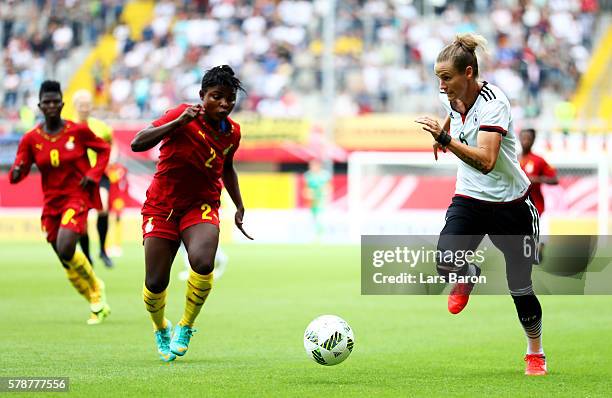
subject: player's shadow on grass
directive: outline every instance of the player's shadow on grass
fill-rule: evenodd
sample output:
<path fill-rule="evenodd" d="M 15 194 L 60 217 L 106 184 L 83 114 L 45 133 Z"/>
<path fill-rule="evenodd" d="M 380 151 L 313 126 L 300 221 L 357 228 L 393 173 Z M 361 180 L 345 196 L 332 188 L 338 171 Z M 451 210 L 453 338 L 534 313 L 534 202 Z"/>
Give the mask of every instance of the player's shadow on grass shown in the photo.
<path fill-rule="evenodd" d="M 277 380 L 282 382 L 287 385 L 320 385 L 343 386 L 372 386 L 371 380 L 366 382 L 365 380 L 353 379 L 354 380 L 344 379 L 340 383 L 337 375 L 331 375 L 320 374 L 317 376 L 306 376 L 302 375 L 298 378 L 297 376 L 296 378 Z"/>
<path fill-rule="evenodd" d="M 160 360 L 152 359 L 145 359 L 136 361 L 135 364 L 138 365 L 148 366 L 158 364 L 162 367 L 165 366 L 174 366 L 176 367 L 189 366 L 191 370 L 201 367 L 206 370 L 238 369 L 243 368 L 248 370 L 249 365 L 241 365 L 237 363 L 237 360 L 229 358 L 224 359 L 224 358 L 217 357 L 211 358 L 200 357 L 196 358 L 178 358 L 170 362 L 164 362 Z"/>
<path fill-rule="evenodd" d="M 510 377 L 519 380 L 525 379 L 526 377 L 524 374 L 521 363 L 519 363 L 515 366 L 513 366 L 506 368 L 499 368 L 477 369 L 463 369 L 463 375 L 465 376 L 469 375 L 471 377 L 475 376 L 476 377 L 492 378 L 502 377 L 506 378 Z M 530 379 L 544 379 L 549 377 L 550 373 L 545 377 L 530 377 Z"/>

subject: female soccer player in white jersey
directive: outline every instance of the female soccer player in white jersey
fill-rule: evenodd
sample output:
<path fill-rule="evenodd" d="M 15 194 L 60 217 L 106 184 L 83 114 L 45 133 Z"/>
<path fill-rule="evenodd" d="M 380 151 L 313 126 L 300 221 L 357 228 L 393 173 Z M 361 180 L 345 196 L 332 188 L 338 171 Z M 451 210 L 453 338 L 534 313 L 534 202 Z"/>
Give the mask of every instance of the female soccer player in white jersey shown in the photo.
<path fill-rule="evenodd" d="M 498 87 L 478 79 L 479 70 L 475 51 L 487 42 L 479 35 L 465 34 L 457 36 L 453 43 L 443 48 L 436 60 L 435 71 L 440 83 L 440 98 L 447 114 L 442 126 L 435 120 L 424 116 L 416 120 L 435 140 L 433 149 L 436 160 L 438 150 L 453 152 L 461 161 L 457 173 L 456 191 L 446 215 L 446 223 L 440 235 L 438 251 L 476 250 L 486 233 L 504 254 L 508 286 L 520 320 L 528 339 L 526 375 L 543 375 L 547 372 L 541 337 L 542 313 L 540 304 L 532 289 L 531 274 L 537 244 L 539 223 L 537 210 L 528 198 L 529 181 L 519 164 L 515 150 L 515 139 L 509 101 Z M 474 284 L 458 283 L 453 286 L 448 301 L 448 310 L 456 315 L 466 306 Z M 480 268 L 473 264 L 461 267 L 440 258 L 436 267 L 441 275 L 480 276 Z"/>

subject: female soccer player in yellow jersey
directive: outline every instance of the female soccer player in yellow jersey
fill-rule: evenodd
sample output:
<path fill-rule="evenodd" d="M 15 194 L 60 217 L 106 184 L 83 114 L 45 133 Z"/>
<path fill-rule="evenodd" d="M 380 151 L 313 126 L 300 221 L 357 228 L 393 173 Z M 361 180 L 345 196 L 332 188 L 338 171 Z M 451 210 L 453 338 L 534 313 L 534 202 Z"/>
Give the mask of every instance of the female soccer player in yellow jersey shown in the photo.
<path fill-rule="evenodd" d="M 77 122 L 85 124 L 99 137 L 112 146 L 113 130 L 109 125 L 102 121 L 91 116 L 93 105 L 93 101 L 91 93 L 86 90 L 78 90 L 73 97 L 73 103 L 76 110 Z M 108 231 L 109 215 L 110 180 L 106 172 L 101 177 L 99 185 L 102 207 L 98 212 L 96 224 L 100 246 L 99 257 L 107 268 L 113 268 L 113 263 L 106 251 L 106 239 Z M 86 230 L 79 240 L 82 249 L 91 263 L 91 258 L 89 254 L 89 236 Z M 92 168 L 97 163 L 97 155 L 95 151 L 89 149 L 88 154 Z"/>

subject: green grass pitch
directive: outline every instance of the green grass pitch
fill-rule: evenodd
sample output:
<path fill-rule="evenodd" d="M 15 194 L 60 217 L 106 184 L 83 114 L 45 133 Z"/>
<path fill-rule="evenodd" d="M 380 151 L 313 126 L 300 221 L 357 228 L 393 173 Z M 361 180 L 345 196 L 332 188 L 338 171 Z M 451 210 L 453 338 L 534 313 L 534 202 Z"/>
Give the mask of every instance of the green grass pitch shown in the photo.
<path fill-rule="evenodd" d="M 99 275 L 106 281 L 108 297 L 114 313 L 100 326 L 86 326 L 87 304 L 69 284 L 59 264 L 43 241 L 35 244 L 1 242 L 0 247 L 0 345 L 2 349 L 0 376 L 70 376 L 70 396 L 152 396 L 402 396 L 591 397 L 612 395 L 612 349 L 612 296 L 540 296 L 544 311 L 544 341 L 550 375 L 531 379 L 523 375 L 525 339 L 509 296 L 474 296 L 465 311 L 456 317 L 447 313 L 445 296 L 360 296 L 359 247 L 325 246 L 229 245 L 224 248 L 230 258 L 226 274 L 218 281 L 197 322 L 197 330 L 187 355 L 169 364 L 160 362 L 156 353 L 150 321 L 141 299 L 144 268 L 142 247 L 136 244 L 125 247 L 125 254 L 110 271 L 97 264 Z M 344 317 L 355 330 L 356 346 L 349 360 L 335 367 L 322 367 L 305 356 L 302 339 L 304 328 L 316 316 L 329 313 Z M 167 315 L 175 324 L 182 312 L 185 283 L 176 277 L 183 264 L 176 262 L 169 290 Z"/>

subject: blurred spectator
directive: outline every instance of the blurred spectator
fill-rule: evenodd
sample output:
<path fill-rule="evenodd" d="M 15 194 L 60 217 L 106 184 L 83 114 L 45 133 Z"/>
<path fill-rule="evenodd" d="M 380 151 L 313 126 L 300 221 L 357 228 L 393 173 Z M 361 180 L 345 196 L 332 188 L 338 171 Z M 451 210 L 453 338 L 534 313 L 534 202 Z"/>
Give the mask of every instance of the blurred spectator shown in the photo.
<path fill-rule="evenodd" d="M 19 75 L 15 70 L 10 62 L 9 62 L 6 69 L 6 73 L 3 81 L 4 97 L 3 106 L 8 109 L 15 109 L 17 102 L 17 90 L 20 83 L 20 79 Z"/>
<path fill-rule="evenodd" d="M 237 110 L 257 111 L 263 116 L 317 117 L 326 102 L 320 100 L 322 89 L 323 21 L 326 1 L 266 0 L 165 0 L 156 2 L 150 24 L 144 28 L 141 40 L 134 42 L 126 25 L 113 25 L 125 2 L 118 0 L 73 1 L 1 2 L 3 46 L 11 49 L 6 55 L 2 99 L 13 109 L 34 94 L 40 69 L 34 75 L 27 69 L 39 59 L 45 60 L 47 73 L 76 46 L 89 43 L 106 30 L 113 32 L 121 52 L 110 71 L 98 62 L 92 70 L 96 86 L 96 104 L 103 105 L 118 118 L 154 118 L 176 101 L 191 102 L 203 70 L 219 64 L 229 63 L 243 79 L 248 93 L 247 100 L 238 99 Z M 593 35 L 597 25 L 598 0 L 501 0 L 479 1 L 440 0 L 425 2 L 425 16 L 414 6 L 420 2 L 392 0 L 347 0 L 336 2 L 334 57 L 337 95 L 335 108 L 342 116 L 375 112 L 405 112 L 436 108 L 437 104 L 424 99 L 438 88 L 431 82 L 435 58 L 445 42 L 450 42 L 456 33 L 477 31 L 489 39 L 489 53 L 480 56 L 487 72 L 482 78 L 500 86 L 527 119 L 542 113 L 542 96 L 561 99 L 565 93 L 573 91 L 591 56 Z M 30 24 L 32 17 L 22 3 L 41 14 L 37 24 Z M 15 91 L 15 81 L 22 81 Z"/>
<path fill-rule="evenodd" d="M 568 98 L 564 98 L 555 105 L 554 109 L 554 113 L 556 118 L 557 124 L 562 133 L 567 136 L 572 129 L 574 122 L 576 114 L 576 110 L 574 104 L 571 103 Z"/>
<path fill-rule="evenodd" d="M 125 0 L 96 0 L 92 1 L 76 0 L 64 1 L 42 0 L 24 0 L 16 1 L 9 0 L 0 2 L 0 19 L 3 48 L 0 93 L 3 106 L 0 110 L 0 117 L 11 119 L 18 123 L 20 112 L 24 106 L 36 106 L 39 85 L 46 78 L 57 78 L 57 65 L 61 62 L 68 62 L 72 52 L 76 47 L 93 45 L 99 34 L 110 24 L 117 20 L 117 12 L 121 11 Z"/>

